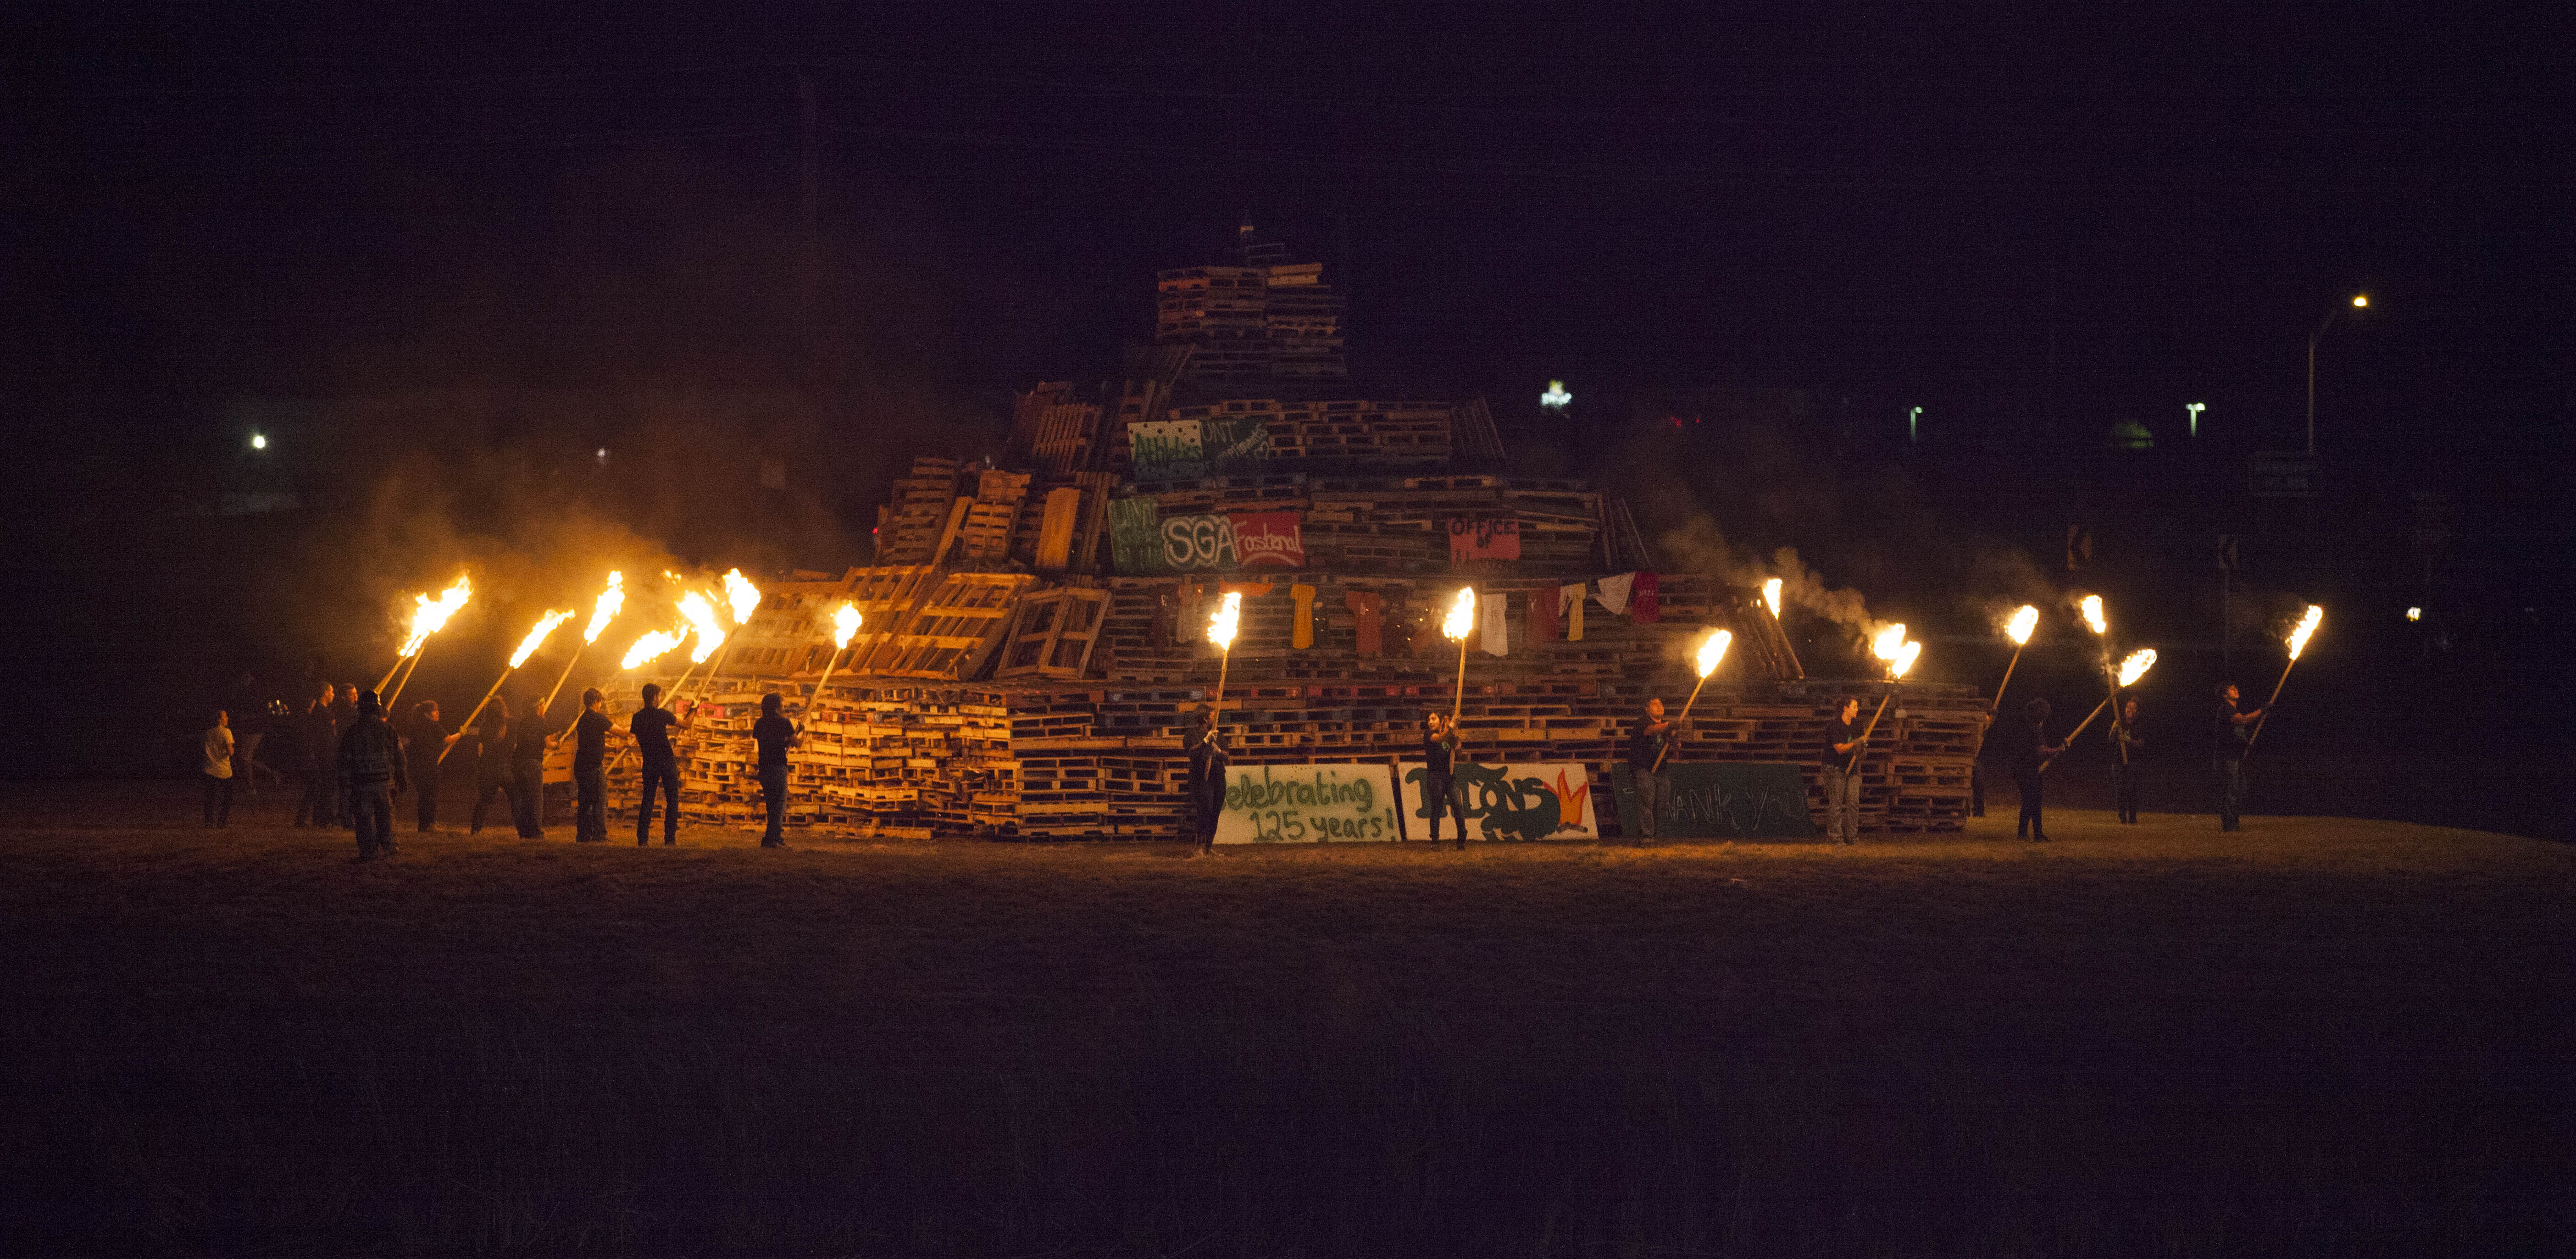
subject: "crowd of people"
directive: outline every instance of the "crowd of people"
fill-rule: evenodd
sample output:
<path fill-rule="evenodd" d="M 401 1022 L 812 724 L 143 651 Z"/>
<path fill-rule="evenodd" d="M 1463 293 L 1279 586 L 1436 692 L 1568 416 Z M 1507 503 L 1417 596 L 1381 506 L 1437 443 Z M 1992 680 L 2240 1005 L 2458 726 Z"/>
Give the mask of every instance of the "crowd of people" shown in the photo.
<path fill-rule="evenodd" d="M 227 706 L 215 708 L 199 744 L 204 827 L 228 827 L 237 787 L 255 797 L 260 775 L 282 788 L 290 775 L 301 786 L 291 825 L 347 827 L 356 835 L 361 862 L 397 854 L 392 822 L 396 798 L 409 793 L 418 833 L 437 825 L 442 763 L 459 747 L 471 749 L 474 789 L 467 834 L 479 833 L 498 799 L 520 838 L 544 839 L 545 759 L 566 740 L 571 740 L 576 843 L 607 841 L 607 746 L 619 733 L 596 687 L 582 692 L 580 713 L 562 730 L 550 730 L 539 704 L 515 718 L 508 697 L 495 693 L 462 730 L 445 727 L 437 700 L 420 700 L 400 722 L 388 721 L 375 691 L 308 679 L 302 706 L 259 698 L 254 678 L 244 674 Z M 692 727 L 696 706 L 664 707 L 660 686 L 647 683 L 622 735 L 642 768 L 636 814 L 637 845 L 649 846 L 658 803 L 665 846 L 676 845 L 680 823 L 680 772 L 672 734 Z M 1638 810 L 1633 839 L 1655 845 L 1673 800 L 1665 760 L 1688 719 L 1668 719 L 1661 698 L 1649 699 L 1629 729 L 1624 758 Z M 1857 695 L 1844 697 L 1827 727 L 1820 757 L 1827 843 L 1854 844 L 1859 830 L 1860 766 L 1869 734 Z M 2068 744 L 2049 735 L 2049 701 L 2033 698 L 1999 744 L 2021 795 L 2017 837 L 2045 843 L 2044 775 Z M 1202 852 L 1213 852 L 1229 763 L 1213 707 L 1202 705 L 1182 728 L 1190 835 Z M 2213 790 L 2222 831 L 2238 831 L 2244 794 L 2243 762 L 2265 709 L 2244 707 L 2235 684 L 2219 686 L 2211 742 Z M 1461 733 L 1436 710 L 1421 721 L 1427 836 L 1437 844 L 1444 818 L 1451 819 L 1456 847 L 1465 847 L 1468 812 L 1454 773 Z M 803 734 L 773 691 L 752 728 L 765 811 L 764 848 L 783 848 L 789 794 L 787 753 Z M 2116 818 L 2136 824 L 2145 738 L 2138 732 L 2139 700 L 2121 695 L 2110 730 Z M 286 773 L 259 759 L 262 749 L 284 754 Z M 1981 784 L 1971 807 L 1983 817 Z"/>
<path fill-rule="evenodd" d="M 355 835 L 359 861 L 376 861 L 400 852 L 392 827 L 397 798 L 409 794 L 418 833 L 428 833 L 438 824 L 442 767 L 460 749 L 470 757 L 474 793 L 466 832 L 479 833 L 499 800 L 520 838 L 544 839 L 545 759 L 568 739 L 572 744 L 576 842 L 604 842 L 608 839 L 606 784 L 608 745 L 619 733 L 597 688 L 584 690 L 579 714 L 562 730 L 553 729 L 535 702 L 515 717 L 509 697 L 494 693 L 461 730 L 446 727 L 437 700 L 417 701 L 399 721 L 389 720 L 376 691 L 311 679 L 301 688 L 302 704 L 261 699 L 255 678 L 245 674 L 224 706 L 215 708 L 200 741 L 204 827 L 228 827 L 237 785 L 255 797 L 260 775 L 281 788 L 291 780 L 298 789 L 291 826 L 347 828 Z M 661 687 L 648 684 L 622 735 L 641 763 L 642 787 L 637 809 L 637 844 L 649 844 L 659 797 L 665 846 L 676 845 L 680 821 L 680 773 L 671 732 L 691 727 L 695 706 L 676 712 L 661 705 Z M 751 732 L 758 749 L 757 774 L 767 805 L 763 847 L 785 848 L 789 754 L 803 727 L 784 717 L 780 695 L 771 693 Z"/>

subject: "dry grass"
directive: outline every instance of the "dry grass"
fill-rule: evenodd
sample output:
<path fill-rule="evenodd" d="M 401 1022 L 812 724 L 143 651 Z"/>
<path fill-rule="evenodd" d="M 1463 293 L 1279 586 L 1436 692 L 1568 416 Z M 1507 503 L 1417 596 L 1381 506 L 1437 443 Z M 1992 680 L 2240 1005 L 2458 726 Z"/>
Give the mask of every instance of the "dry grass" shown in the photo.
<path fill-rule="evenodd" d="M 2541 842 L 2391 823 L 2262 817 L 2224 838 L 2205 820 L 2060 814 L 2051 846 L 2017 844 L 2003 815 L 1962 840 L 1827 846 L 1261 850 L 1190 861 L 1162 846 L 820 845 L 764 854 L 744 834 L 696 834 L 679 850 L 410 835 L 397 862 L 354 867 L 347 836 L 237 823 L 229 833 L 143 826 L 188 815 L 180 796 L 15 792 L 0 895 L 12 1253 L 570 1251 L 889 1254 L 1902 1254 L 2538 1252 L 2567 1237 L 2576 851 Z"/>

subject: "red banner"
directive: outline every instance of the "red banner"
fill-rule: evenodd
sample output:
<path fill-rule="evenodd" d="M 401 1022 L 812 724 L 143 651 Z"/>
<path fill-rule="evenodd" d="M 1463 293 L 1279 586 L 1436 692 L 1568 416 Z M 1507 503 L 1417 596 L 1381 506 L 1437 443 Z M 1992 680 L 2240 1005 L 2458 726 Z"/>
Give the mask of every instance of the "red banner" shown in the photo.
<path fill-rule="evenodd" d="M 1293 570 L 1302 569 L 1306 562 L 1302 541 L 1300 513 L 1291 511 L 1233 514 L 1231 520 L 1239 569 L 1269 567 Z"/>
<path fill-rule="evenodd" d="M 1479 560 L 1499 560 L 1516 561 L 1521 558 L 1519 522 L 1516 518 L 1478 519 L 1459 518 L 1447 521 L 1451 563 Z"/>

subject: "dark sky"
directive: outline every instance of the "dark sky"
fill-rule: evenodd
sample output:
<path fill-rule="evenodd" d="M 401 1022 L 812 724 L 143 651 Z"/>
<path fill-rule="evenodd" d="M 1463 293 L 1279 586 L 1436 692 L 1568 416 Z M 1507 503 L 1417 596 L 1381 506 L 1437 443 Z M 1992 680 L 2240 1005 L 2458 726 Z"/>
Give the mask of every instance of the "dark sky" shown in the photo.
<path fill-rule="evenodd" d="M 713 362 L 775 334 L 769 303 L 799 239 L 799 71 L 816 85 L 820 224 L 884 366 L 971 398 L 1048 375 L 1096 375 L 1146 318 L 1150 269 L 1200 260 L 1242 211 L 1340 265 L 1359 365 L 1446 389 L 1530 393 L 1550 374 L 1612 388 L 1726 377 L 1918 406 L 1942 424 L 2181 422 L 2183 401 L 2208 401 L 2212 423 L 2296 429 L 2306 332 L 2331 304 L 2364 287 L 2378 300 L 2371 323 L 2333 335 L 2328 389 L 2370 423 L 2554 424 L 2568 322 L 2568 29 L 2545 5 L 2465 17 L 2388 4 L 2189 10 L 2032 5 L 1783 7 L 1801 17 L 1616 18 L 1586 7 L 1393 6 L 1383 23 L 1320 28 L 1260 9 L 1051 21 L 944 7 L 716 6 L 702 15 L 561 6 L 387 20 L 346 8 L 268 6 L 216 20 L 183 5 L 27 21 L 14 32 L 6 144 L 12 349 L 43 362 L 85 364 L 176 413 L 223 394 L 362 388 L 395 372 L 582 383 L 685 343 Z"/>

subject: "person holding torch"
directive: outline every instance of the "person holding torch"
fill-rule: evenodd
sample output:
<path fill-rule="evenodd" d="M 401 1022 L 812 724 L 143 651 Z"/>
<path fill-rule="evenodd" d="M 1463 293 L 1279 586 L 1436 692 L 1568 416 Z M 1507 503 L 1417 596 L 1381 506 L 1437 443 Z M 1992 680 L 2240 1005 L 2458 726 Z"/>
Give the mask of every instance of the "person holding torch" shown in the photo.
<path fill-rule="evenodd" d="M 2240 690 L 2234 682 L 2228 682 L 2217 687 L 2217 708 L 2213 724 L 2213 765 L 2217 780 L 2216 793 L 2222 833 L 2240 830 L 2240 813 L 2245 791 L 2243 763 L 2255 727 L 2266 708 L 2240 709 Z"/>

